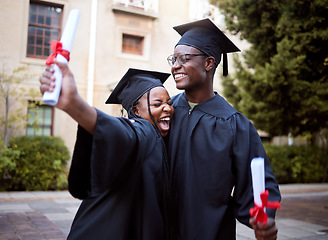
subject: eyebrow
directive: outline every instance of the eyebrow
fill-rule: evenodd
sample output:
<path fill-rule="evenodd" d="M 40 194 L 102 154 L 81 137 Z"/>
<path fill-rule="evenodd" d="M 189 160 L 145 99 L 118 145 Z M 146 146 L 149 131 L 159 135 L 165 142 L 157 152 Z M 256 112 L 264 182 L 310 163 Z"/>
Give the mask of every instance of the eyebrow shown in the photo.
<path fill-rule="evenodd" d="M 156 101 L 163 102 L 161 99 L 154 99 L 151 101 Z M 169 101 L 173 99 L 169 98 L 166 100 Z"/>
<path fill-rule="evenodd" d="M 178 55 L 193 54 L 206 54 L 204 53 L 203 52 L 198 50 L 199 49 L 195 49 L 196 53 L 195 51 L 194 53 L 192 49 L 191 52 L 179 52 L 175 54 L 173 52 L 173 55 Z"/>

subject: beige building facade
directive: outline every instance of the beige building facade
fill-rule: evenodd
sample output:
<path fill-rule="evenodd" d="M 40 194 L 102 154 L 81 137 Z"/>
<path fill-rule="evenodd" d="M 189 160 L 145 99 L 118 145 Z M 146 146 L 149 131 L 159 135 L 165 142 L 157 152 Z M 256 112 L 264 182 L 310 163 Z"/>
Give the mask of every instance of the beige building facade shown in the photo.
<path fill-rule="evenodd" d="M 27 0 L 0 0 L 0 58 L 2 70 L 10 71 L 20 66 L 28 66 L 28 73 L 31 77 L 26 78 L 22 83 L 23 87 L 39 89 L 39 78 L 44 70 L 46 58 L 49 52 L 49 45 L 44 42 L 50 39 L 59 40 L 60 35 L 64 28 L 70 10 L 78 9 L 80 13 L 80 18 L 71 52 L 69 66 L 75 77 L 79 93 L 89 104 L 111 115 L 120 116 L 121 106 L 106 105 L 105 102 L 111 91 L 129 68 L 137 68 L 167 72 L 171 72 L 166 59 L 171 54 L 179 36 L 171 27 L 205 17 L 210 17 L 222 28 L 223 21 L 216 8 L 210 5 L 207 0 L 66 0 L 51 0 L 47 1 Z M 71 118 L 61 111 L 47 105 L 47 116 L 45 120 L 50 130 L 46 134 L 62 137 L 71 151 L 74 147 L 77 125 Z M 165 85 L 172 96 L 179 92 L 175 88 L 174 81 L 171 76 Z M 40 133 L 22 127 L 15 135 L 31 135 Z M 4 115 L 4 106 L 0 105 L 1 115 Z M 25 94 L 25 101 L 31 100 L 29 95 Z M 235 37 L 230 37 L 234 42 L 239 40 Z M 37 100 L 41 101 L 42 97 L 38 95 Z M 217 74 L 223 72 L 220 67 Z M 216 88 L 220 88 L 220 84 L 216 83 Z M 30 111 L 26 105 L 26 114 Z M 14 106 L 11 111 L 16 111 Z M 51 29 L 49 34 L 48 27 Z"/>

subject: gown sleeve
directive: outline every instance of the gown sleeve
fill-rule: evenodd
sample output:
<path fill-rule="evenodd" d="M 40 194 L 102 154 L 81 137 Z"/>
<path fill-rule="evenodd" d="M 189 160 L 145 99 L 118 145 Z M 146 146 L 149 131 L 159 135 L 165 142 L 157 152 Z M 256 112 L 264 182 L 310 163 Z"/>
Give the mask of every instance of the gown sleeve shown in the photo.
<path fill-rule="evenodd" d="M 279 188 L 273 173 L 270 162 L 266 154 L 261 140 L 253 124 L 245 117 L 239 113 L 233 115 L 231 118 L 231 126 L 233 130 L 233 144 L 232 148 L 233 170 L 235 177 L 235 187 L 233 197 L 236 206 L 234 211 L 237 219 L 244 224 L 249 225 L 249 212 L 250 208 L 255 206 L 254 205 L 252 183 L 250 164 L 252 159 L 256 157 L 263 157 L 265 161 L 265 188 L 269 190 L 269 201 L 280 201 L 281 199 Z M 275 218 L 275 210 L 267 209 L 268 218 L 269 217 Z"/>
<path fill-rule="evenodd" d="M 130 120 L 125 118 L 118 118 L 107 115 L 97 109 L 97 120 L 94 135 L 90 134 L 80 126 L 78 127 L 77 138 L 75 145 L 68 179 L 69 187 L 69 191 L 75 198 L 84 199 L 91 197 L 95 197 L 109 189 L 114 189 L 120 186 L 126 182 L 137 164 L 136 157 L 135 158 L 138 145 L 138 136 L 134 127 Z"/>

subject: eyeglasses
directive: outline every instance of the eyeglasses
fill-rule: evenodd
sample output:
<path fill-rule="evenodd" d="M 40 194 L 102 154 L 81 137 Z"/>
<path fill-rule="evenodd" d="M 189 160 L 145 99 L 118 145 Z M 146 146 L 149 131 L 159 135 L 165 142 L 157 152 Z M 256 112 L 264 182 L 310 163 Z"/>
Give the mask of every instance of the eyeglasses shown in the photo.
<path fill-rule="evenodd" d="M 176 62 L 177 60 L 179 64 L 183 64 L 187 62 L 187 61 L 191 59 L 187 59 L 187 56 L 208 56 L 205 54 L 180 54 L 176 56 L 174 56 L 173 54 L 171 55 L 167 58 L 168 64 L 172 67 Z"/>

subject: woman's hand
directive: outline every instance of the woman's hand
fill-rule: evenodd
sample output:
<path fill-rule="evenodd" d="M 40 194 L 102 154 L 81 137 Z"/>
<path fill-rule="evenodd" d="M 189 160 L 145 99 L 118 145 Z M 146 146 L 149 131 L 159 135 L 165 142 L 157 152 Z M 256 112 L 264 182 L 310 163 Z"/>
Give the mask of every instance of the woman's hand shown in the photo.
<path fill-rule="evenodd" d="M 54 63 L 58 66 L 62 73 L 62 82 L 61 89 L 57 104 L 56 103 L 55 107 L 64 111 L 69 115 L 79 124 L 86 130 L 93 135 L 95 127 L 97 118 L 97 114 L 96 110 L 87 103 L 78 93 L 73 74 L 68 68 L 67 64 L 58 62 L 54 59 Z M 39 80 L 41 85 L 40 86 L 40 90 L 43 95 L 45 91 L 52 92 L 55 86 L 55 82 L 54 69 L 53 64 L 52 66 L 48 66 L 42 75 Z"/>
<path fill-rule="evenodd" d="M 67 65 L 68 64 L 57 62 L 55 61 L 56 65 L 58 66 L 62 73 L 62 84 L 60 94 L 58 101 L 58 103 L 54 106 L 62 110 L 66 111 L 69 109 L 71 104 L 74 104 L 79 98 L 74 78 L 73 74 L 72 74 Z M 43 95 L 45 91 L 52 92 L 55 87 L 56 82 L 55 84 L 54 66 L 52 65 L 53 66 L 48 66 L 42 75 L 39 80 L 41 85 L 40 86 L 40 90 Z"/>

